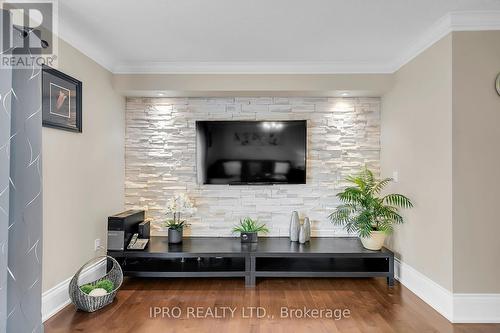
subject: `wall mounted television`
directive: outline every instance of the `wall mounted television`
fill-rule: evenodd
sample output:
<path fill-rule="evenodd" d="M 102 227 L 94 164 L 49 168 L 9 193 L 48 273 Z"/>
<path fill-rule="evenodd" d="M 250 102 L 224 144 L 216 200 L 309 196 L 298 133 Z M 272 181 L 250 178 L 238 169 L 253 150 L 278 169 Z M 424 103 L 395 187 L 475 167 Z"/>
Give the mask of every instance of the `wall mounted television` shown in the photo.
<path fill-rule="evenodd" d="M 307 128 L 307 120 L 288 120 L 286 121 L 196 121 L 197 157 L 197 176 L 199 184 L 259 185 L 272 184 L 306 184 Z"/>

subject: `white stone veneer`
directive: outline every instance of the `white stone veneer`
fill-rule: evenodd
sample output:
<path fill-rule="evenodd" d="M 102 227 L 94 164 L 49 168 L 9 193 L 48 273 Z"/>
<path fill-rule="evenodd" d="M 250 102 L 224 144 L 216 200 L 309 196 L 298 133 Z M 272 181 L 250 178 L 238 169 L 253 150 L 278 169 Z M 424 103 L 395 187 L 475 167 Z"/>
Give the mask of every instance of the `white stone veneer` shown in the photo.
<path fill-rule="evenodd" d="M 339 204 L 335 194 L 345 186 L 343 179 L 349 174 L 359 171 L 365 164 L 379 173 L 380 137 L 380 100 L 376 98 L 316 98 L 276 97 L 236 98 L 128 98 L 126 105 L 126 135 L 125 150 L 126 178 L 125 191 L 127 208 L 147 208 L 147 215 L 157 223 L 165 219 L 165 201 L 176 192 L 186 192 L 195 202 L 198 210 L 194 216 L 187 218 L 191 226 L 186 229 L 186 234 L 196 236 L 231 236 L 231 228 L 241 217 L 250 216 L 266 223 L 270 229 L 270 236 L 288 236 L 288 228 L 291 212 L 296 209 L 302 217 L 307 215 L 311 220 L 313 236 L 343 236 L 345 232 L 336 228 L 328 221 L 327 216 Z M 195 120 L 286 120 L 308 120 L 307 185 L 245 186 L 209 185 L 198 185 L 196 181 L 196 153 Z M 157 230 L 153 233 L 158 235 L 163 233 Z"/>

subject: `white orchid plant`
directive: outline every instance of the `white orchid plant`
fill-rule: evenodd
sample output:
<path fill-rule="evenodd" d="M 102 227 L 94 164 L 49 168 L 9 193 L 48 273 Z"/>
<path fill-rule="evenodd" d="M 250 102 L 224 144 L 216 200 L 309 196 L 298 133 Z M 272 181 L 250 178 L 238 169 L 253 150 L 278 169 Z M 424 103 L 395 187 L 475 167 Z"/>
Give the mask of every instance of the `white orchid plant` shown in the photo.
<path fill-rule="evenodd" d="M 177 224 L 181 223 L 180 218 L 181 214 L 194 214 L 196 211 L 193 201 L 184 193 L 179 193 L 170 198 L 167 202 L 166 211 L 167 215 L 173 214 L 173 220 L 167 221 L 167 224 Z"/>

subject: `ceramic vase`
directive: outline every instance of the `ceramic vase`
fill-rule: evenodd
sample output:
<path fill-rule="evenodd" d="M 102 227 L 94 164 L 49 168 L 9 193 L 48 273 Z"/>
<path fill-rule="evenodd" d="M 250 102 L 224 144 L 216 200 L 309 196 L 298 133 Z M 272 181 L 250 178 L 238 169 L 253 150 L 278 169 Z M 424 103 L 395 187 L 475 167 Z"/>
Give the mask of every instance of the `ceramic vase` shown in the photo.
<path fill-rule="evenodd" d="M 293 211 L 291 216 L 290 225 L 289 236 L 290 234 L 290 241 L 298 241 L 299 239 L 300 223 L 299 216 L 297 211 Z"/>
<path fill-rule="evenodd" d="M 300 227 L 299 236 L 299 243 L 302 244 L 306 243 L 307 241 L 306 229 L 304 224 L 303 223 Z"/>
<path fill-rule="evenodd" d="M 256 232 L 241 232 L 240 238 L 242 243 L 254 243 L 258 242 L 258 233 Z"/>
<path fill-rule="evenodd" d="M 311 228 L 310 221 L 308 217 L 305 217 L 304 220 L 303 225 L 304 225 L 306 241 L 310 241 L 311 237 Z"/>
<path fill-rule="evenodd" d="M 169 228 L 168 231 L 168 243 L 171 244 L 177 244 L 182 242 L 183 234 L 183 229 L 177 230 L 176 230 Z"/>

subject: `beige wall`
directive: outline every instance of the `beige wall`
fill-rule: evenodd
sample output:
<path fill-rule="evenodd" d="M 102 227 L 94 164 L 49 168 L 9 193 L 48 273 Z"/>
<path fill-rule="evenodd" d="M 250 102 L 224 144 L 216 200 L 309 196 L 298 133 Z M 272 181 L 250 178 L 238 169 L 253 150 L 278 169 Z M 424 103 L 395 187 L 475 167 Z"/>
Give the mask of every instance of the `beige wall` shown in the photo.
<path fill-rule="evenodd" d="M 395 73 L 394 88 L 382 98 L 381 135 L 381 171 L 383 176 L 392 176 L 394 171 L 399 172 L 399 182 L 394 184 L 390 190 L 407 194 L 414 202 L 416 207 L 405 212 L 406 224 L 396 227 L 395 233 L 388 241 L 388 246 L 394 250 L 400 259 L 448 290 L 452 290 L 452 178 L 451 174 L 452 160 L 452 78 L 451 55 L 452 41 L 450 34 L 407 64 Z"/>
<path fill-rule="evenodd" d="M 498 208 L 500 177 L 500 98 L 495 91 L 494 86 L 495 77 L 500 71 L 500 31 L 487 31 L 483 32 L 461 32 L 453 33 L 453 273 L 454 293 L 500 293 L 500 267 L 499 263 L 500 245 L 498 238 L 500 234 L 500 217 Z"/>
<path fill-rule="evenodd" d="M 124 204 L 124 98 L 114 92 L 112 86 L 112 75 L 97 64 L 63 41 L 59 43 L 59 70 L 78 79 L 83 82 L 83 133 L 79 134 L 43 127 L 43 230 L 44 234 L 43 247 L 43 287 L 44 291 L 72 276 L 81 265 L 97 254 L 94 250 L 94 240 L 99 237 L 105 246 L 106 236 L 106 216 L 121 210 Z"/>
<path fill-rule="evenodd" d="M 387 92 L 392 87 L 393 79 L 393 74 L 321 74 L 309 75 L 303 74 L 299 75 L 277 74 L 260 75 L 256 74 L 246 75 L 230 74 L 218 75 L 203 74 L 199 75 L 187 74 L 116 74 L 114 78 L 114 86 L 117 91 L 127 96 L 148 97 L 157 97 L 158 90 L 164 92 L 165 96 L 176 97 L 195 97 L 199 96 L 216 97 L 253 96 L 257 97 L 268 96 L 323 97 L 342 96 L 342 92 L 349 91 L 351 97 L 378 97 Z"/>

